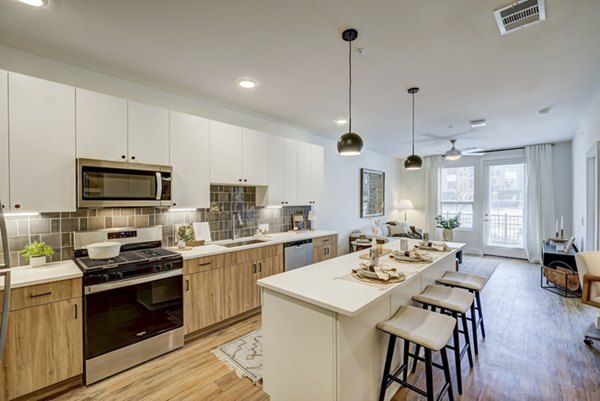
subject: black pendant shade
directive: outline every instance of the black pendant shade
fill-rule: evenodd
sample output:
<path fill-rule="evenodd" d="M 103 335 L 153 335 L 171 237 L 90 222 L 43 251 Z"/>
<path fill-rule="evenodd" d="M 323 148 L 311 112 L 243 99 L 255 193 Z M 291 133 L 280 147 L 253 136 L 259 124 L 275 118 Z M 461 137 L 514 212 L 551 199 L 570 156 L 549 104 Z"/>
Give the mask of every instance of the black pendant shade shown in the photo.
<path fill-rule="evenodd" d="M 405 170 L 417 170 L 421 169 L 422 165 L 422 158 L 415 154 L 414 149 L 414 123 L 415 119 L 414 114 L 415 107 L 414 96 L 420 89 L 416 87 L 411 87 L 413 88 L 408 89 L 408 93 L 412 95 L 412 155 L 408 156 L 404 163 Z"/>
<path fill-rule="evenodd" d="M 351 52 L 351 42 L 355 40 L 358 36 L 358 33 L 356 29 L 347 29 L 341 34 L 344 41 L 348 42 L 349 50 L 348 56 L 349 68 L 349 89 L 348 106 L 349 110 L 348 127 L 348 132 L 344 134 L 338 139 L 337 146 L 338 154 L 344 156 L 352 156 L 359 155 L 363 147 L 363 142 L 361 137 L 356 133 L 352 132 L 352 118 L 351 114 L 352 108 L 351 109 L 352 101 L 352 85 Z"/>
<path fill-rule="evenodd" d="M 360 154 L 363 146 L 363 142 L 361 137 L 357 134 L 353 132 L 349 132 L 344 134 L 338 139 L 337 144 L 337 149 L 339 154 L 345 156 L 352 156 Z"/>

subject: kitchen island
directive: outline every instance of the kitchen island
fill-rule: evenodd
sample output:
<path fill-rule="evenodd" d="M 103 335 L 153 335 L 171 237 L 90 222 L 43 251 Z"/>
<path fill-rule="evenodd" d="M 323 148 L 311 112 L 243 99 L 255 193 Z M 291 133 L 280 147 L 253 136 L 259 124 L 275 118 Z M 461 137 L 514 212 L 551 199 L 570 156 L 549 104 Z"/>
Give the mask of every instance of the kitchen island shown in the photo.
<path fill-rule="evenodd" d="M 463 248 L 464 244 L 450 243 L 451 252 L 429 252 L 434 261 L 428 264 L 394 263 L 407 277 L 405 281 L 396 284 L 382 285 L 359 282 L 350 276 L 351 269 L 358 266 L 361 260 L 359 256 L 368 253 L 368 250 L 354 253 L 285 273 L 258 280 L 258 284 L 262 289 L 263 366 L 264 388 L 272 401 L 318 400 L 323 401 L 368 401 L 377 399 L 388 337 L 376 329 L 376 324 L 393 316 L 399 307 L 411 303 L 411 298 L 449 270 L 454 270 L 456 252 Z M 384 244 L 385 249 L 399 249 L 399 240 Z M 385 400 L 390 400 L 396 391 L 389 389 Z M 397 360 L 403 354 L 397 345 Z M 418 240 L 410 240 L 411 245 L 418 244 Z M 393 389 L 399 389 L 398 384 L 392 384 Z"/>

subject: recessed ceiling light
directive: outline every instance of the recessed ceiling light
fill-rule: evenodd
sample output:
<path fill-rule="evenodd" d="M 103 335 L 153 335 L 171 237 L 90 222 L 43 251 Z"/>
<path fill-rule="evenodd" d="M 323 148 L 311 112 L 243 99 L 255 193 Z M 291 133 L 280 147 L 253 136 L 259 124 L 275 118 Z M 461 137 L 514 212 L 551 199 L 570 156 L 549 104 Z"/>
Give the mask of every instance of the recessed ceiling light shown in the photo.
<path fill-rule="evenodd" d="M 545 107 L 547 108 L 543 108 L 538 111 L 539 114 L 547 114 L 549 113 L 551 109 L 550 107 Z"/>
<path fill-rule="evenodd" d="M 258 84 L 258 82 L 252 79 L 248 78 L 242 78 L 237 81 L 238 86 L 245 89 L 251 89 L 255 88 Z"/>
<path fill-rule="evenodd" d="M 25 4 L 35 7 L 41 7 L 47 5 L 47 0 L 17 0 Z"/>
<path fill-rule="evenodd" d="M 481 119 L 477 120 L 474 120 L 470 121 L 470 124 L 472 128 L 474 128 L 485 127 L 486 125 L 487 124 L 485 119 Z"/>
<path fill-rule="evenodd" d="M 341 125 L 343 125 L 347 123 L 347 119 L 338 119 L 334 122 L 336 122 L 336 124 Z"/>

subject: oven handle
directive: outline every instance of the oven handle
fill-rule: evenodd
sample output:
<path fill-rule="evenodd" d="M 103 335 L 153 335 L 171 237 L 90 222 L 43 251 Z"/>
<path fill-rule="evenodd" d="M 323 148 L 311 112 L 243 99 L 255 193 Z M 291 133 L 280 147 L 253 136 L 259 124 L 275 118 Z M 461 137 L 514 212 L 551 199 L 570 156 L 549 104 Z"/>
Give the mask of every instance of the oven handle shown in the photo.
<path fill-rule="evenodd" d="M 173 270 L 161 273 L 153 274 L 148 276 L 115 282 L 111 283 L 92 285 L 84 287 L 84 291 L 86 295 L 110 290 L 124 287 L 134 285 L 155 281 L 160 280 L 171 277 L 182 276 L 182 269 Z"/>

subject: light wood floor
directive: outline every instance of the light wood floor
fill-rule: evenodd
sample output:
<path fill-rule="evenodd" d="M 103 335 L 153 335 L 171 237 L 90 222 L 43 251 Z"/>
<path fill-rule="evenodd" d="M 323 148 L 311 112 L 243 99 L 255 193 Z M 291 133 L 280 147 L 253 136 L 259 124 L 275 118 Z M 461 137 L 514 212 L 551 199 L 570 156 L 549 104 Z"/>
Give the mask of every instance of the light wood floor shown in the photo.
<path fill-rule="evenodd" d="M 539 288 L 539 267 L 520 261 L 498 258 L 501 263 L 482 294 L 483 298 L 487 337 L 480 345 L 480 352 L 474 367 L 471 371 L 465 357 L 463 365 L 464 393 L 462 400 L 502 401 L 506 400 L 581 401 L 600 401 L 600 344 L 596 343 L 596 349 L 585 346 L 582 341 L 584 331 L 588 329 L 594 317 L 594 309 L 582 306 L 578 299 L 566 299 Z M 211 354 L 209 350 L 260 327 L 260 317 L 253 318 L 190 344 L 180 350 L 86 388 L 77 389 L 56 399 L 61 401 L 72 400 L 132 400 L 156 401 L 177 400 L 212 401 L 269 400 L 268 396 L 246 379 L 240 379 Z M 396 395 L 393 401 L 416 400 L 424 399 L 403 388 Z M 420 366 L 412 380 L 424 388 L 424 373 Z M 436 381 L 443 377 L 436 372 Z"/>

